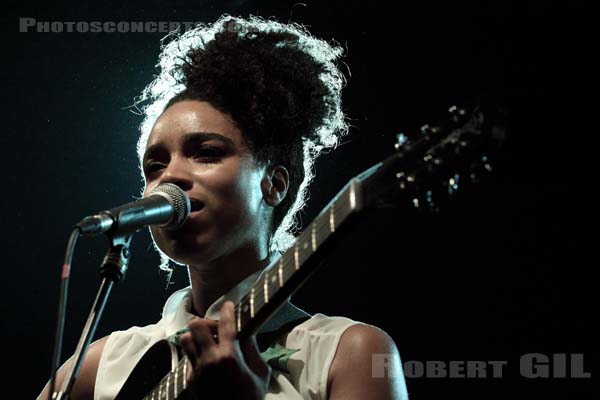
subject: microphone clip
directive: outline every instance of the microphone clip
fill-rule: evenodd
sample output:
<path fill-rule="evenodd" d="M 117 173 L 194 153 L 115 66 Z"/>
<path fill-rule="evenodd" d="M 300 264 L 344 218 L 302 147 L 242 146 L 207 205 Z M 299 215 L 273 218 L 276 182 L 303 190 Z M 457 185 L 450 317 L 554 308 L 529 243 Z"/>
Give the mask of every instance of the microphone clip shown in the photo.
<path fill-rule="evenodd" d="M 129 264 L 130 256 L 130 245 L 133 235 L 112 235 L 107 235 L 110 242 L 110 246 L 100 266 L 100 276 L 108 279 L 116 283 L 118 283 L 123 280 Z"/>

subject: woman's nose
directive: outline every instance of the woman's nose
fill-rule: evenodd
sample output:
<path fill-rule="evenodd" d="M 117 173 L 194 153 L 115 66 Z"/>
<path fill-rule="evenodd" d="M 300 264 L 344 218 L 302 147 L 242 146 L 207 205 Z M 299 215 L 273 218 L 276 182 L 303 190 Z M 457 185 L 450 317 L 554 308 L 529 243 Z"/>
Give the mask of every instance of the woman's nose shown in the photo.
<path fill-rule="evenodd" d="M 183 159 L 176 157 L 171 160 L 165 169 L 159 180 L 159 183 L 171 183 L 179 186 L 182 190 L 186 191 L 192 188 L 193 183 L 191 178 L 191 174 L 189 168 L 186 163 L 185 159 Z"/>

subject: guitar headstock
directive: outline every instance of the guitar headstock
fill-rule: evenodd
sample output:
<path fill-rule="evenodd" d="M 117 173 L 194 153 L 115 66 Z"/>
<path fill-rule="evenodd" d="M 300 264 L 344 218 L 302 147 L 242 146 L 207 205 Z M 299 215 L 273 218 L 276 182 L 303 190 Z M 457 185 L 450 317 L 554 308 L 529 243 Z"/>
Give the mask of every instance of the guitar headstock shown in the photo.
<path fill-rule="evenodd" d="M 402 134 L 397 136 L 398 141 L 395 145 L 395 154 L 358 176 L 362 189 L 363 207 L 395 207 L 408 205 L 413 208 L 438 211 L 440 204 L 453 197 L 464 186 L 470 186 L 477 183 L 493 171 L 493 162 L 505 134 L 504 121 L 496 116 L 488 116 L 478 107 L 471 110 L 454 106 L 449 108 L 449 117 L 439 123 L 422 126 L 418 135 L 411 140 Z"/>

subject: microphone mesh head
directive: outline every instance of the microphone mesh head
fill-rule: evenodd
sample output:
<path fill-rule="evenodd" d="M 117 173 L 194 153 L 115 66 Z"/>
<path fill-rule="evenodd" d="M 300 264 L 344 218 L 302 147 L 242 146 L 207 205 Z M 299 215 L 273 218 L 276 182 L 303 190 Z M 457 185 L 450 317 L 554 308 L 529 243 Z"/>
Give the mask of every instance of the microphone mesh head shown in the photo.
<path fill-rule="evenodd" d="M 184 224 L 190 214 L 191 208 L 189 197 L 187 195 L 179 186 L 171 183 L 164 183 L 159 185 L 150 192 L 148 196 L 155 195 L 160 195 L 168 199 L 173 207 L 173 215 L 167 224 L 160 226 L 164 229 L 169 230 L 177 230 Z"/>

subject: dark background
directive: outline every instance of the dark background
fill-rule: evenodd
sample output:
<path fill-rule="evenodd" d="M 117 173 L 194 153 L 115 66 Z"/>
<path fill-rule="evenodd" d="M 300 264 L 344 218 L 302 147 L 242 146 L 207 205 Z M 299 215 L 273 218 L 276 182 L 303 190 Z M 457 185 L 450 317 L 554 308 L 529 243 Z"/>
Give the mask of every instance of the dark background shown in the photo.
<path fill-rule="evenodd" d="M 591 389 L 591 378 L 526 379 L 519 374 L 519 356 L 529 353 L 584 353 L 586 371 L 594 373 L 592 351 L 592 259 L 584 254 L 586 238 L 596 227 L 592 220 L 594 181 L 587 176 L 593 128 L 584 121 L 589 115 L 591 33 L 590 12 L 572 1 L 567 5 L 500 1 L 441 5 L 430 2 L 389 3 L 360 1 L 309 1 L 293 7 L 293 1 L 177 1 L 167 6 L 158 1 L 109 3 L 55 2 L 50 6 L 11 1 L 3 19 L 4 69 L 2 153 L 3 166 L 2 231 L 5 300 L 1 302 L 6 384 L 18 388 L 17 398 L 32 398 L 40 391 L 49 374 L 58 297 L 60 269 L 70 227 L 85 215 L 130 201 L 139 193 L 140 182 L 135 151 L 140 118 L 126 110 L 154 74 L 162 33 L 19 33 L 18 17 L 33 17 L 40 21 L 213 21 L 224 12 L 244 16 L 248 13 L 306 24 L 314 34 L 345 45 L 351 76 L 344 91 L 345 109 L 354 127 L 338 149 L 320 159 L 303 220 L 306 226 L 349 179 L 391 153 L 396 133 L 416 134 L 420 125 L 438 121 L 452 104 L 467 104 L 479 99 L 488 104 L 501 104 L 509 113 L 510 131 L 492 177 L 460 195 L 438 215 L 420 215 L 402 210 L 377 212 L 331 253 L 327 267 L 316 274 L 294 297 L 295 303 L 309 312 L 342 315 L 379 326 L 394 338 L 404 360 L 507 360 L 503 378 L 469 379 L 407 378 L 411 399 L 444 397 L 479 398 L 586 398 Z M 186 284 L 183 270 L 175 271 L 171 286 L 157 267 L 159 258 L 151 248 L 147 231 L 133 238 L 132 259 L 126 280 L 114 289 L 95 337 L 99 338 L 114 330 L 156 322 L 169 294 Z M 73 352 L 98 284 L 97 267 L 106 249 L 105 238 L 80 240 L 76 250 L 70 288 L 63 360 Z"/>

